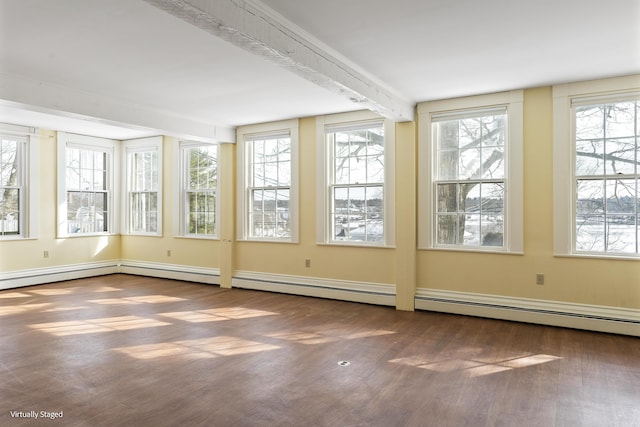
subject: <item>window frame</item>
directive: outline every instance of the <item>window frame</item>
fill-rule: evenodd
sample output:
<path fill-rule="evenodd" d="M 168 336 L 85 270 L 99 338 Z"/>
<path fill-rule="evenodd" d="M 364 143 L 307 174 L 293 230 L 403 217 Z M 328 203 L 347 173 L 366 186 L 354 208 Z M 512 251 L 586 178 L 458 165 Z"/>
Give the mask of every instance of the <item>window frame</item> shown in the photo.
<path fill-rule="evenodd" d="M 0 241 L 23 240 L 38 238 L 38 219 L 36 213 L 38 209 L 38 177 L 37 173 L 39 158 L 39 136 L 36 129 L 17 125 L 0 123 L 0 136 L 4 139 L 12 140 L 18 143 L 18 182 L 16 186 L 19 192 L 18 234 L 0 234 Z"/>
<path fill-rule="evenodd" d="M 57 195 L 58 199 L 57 224 L 57 238 L 68 238 L 99 236 L 119 234 L 120 206 L 119 184 L 120 180 L 120 141 L 89 136 L 61 132 L 57 132 L 57 158 L 58 170 Z M 106 153 L 107 159 L 105 186 L 108 216 L 106 224 L 107 231 L 79 233 L 68 233 L 68 216 L 66 175 L 67 167 L 67 148 L 96 151 Z"/>
<path fill-rule="evenodd" d="M 239 241 L 299 243 L 299 156 L 298 141 L 299 123 L 298 119 L 239 127 L 237 132 L 238 181 L 237 214 L 237 237 Z M 290 232 L 288 237 L 270 237 L 252 236 L 250 230 L 251 223 L 250 218 L 252 181 L 250 163 L 252 150 L 251 143 L 263 139 L 270 139 L 285 135 L 289 135 L 291 147 L 290 153 L 291 179 L 289 190 L 289 222 Z"/>
<path fill-rule="evenodd" d="M 418 139 L 419 143 L 418 166 L 418 249 L 488 253 L 524 254 L 523 236 L 523 104 L 524 94 L 522 90 L 427 102 L 418 105 Z M 478 117 L 476 114 L 503 108 L 507 111 L 507 125 L 504 161 L 505 165 L 504 181 L 505 185 L 503 246 L 480 246 L 440 244 L 436 242 L 436 165 L 437 155 L 432 126 L 434 118 L 463 116 Z"/>
<path fill-rule="evenodd" d="M 366 247 L 389 248 L 395 248 L 395 123 L 370 111 L 357 111 L 321 116 L 316 118 L 316 133 L 317 165 L 318 173 L 317 184 L 316 241 L 320 245 Z M 365 128 L 369 125 L 382 123 L 384 138 L 384 176 L 382 184 L 383 190 L 383 230 L 384 238 L 380 241 L 364 241 L 334 240 L 332 234 L 332 189 L 335 185 L 335 157 L 327 136 L 327 131 L 333 129 Z"/>
<path fill-rule="evenodd" d="M 176 199 L 174 214 L 174 229 L 178 237 L 191 239 L 220 240 L 220 160 L 220 144 L 216 143 L 193 141 L 179 141 L 176 147 L 177 151 L 175 157 L 177 163 L 175 169 L 178 173 L 175 195 Z M 215 194 L 214 233 L 206 234 L 189 233 L 189 220 L 187 208 L 188 204 L 189 182 L 189 173 L 190 173 L 188 153 L 190 149 L 202 147 L 204 146 L 211 147 L 215 147 L 216 153 L 216 170 L 217 177 L 216 181 Z"/>
<path fill-rule="evenodd" d="M 122 147 L 123 157 L 122 164 L 124 165 L 125 177 L 123 180 L 122 197 L 122 204 L 123 210 L 122 214 L 123 222 L 121 229 L 123 234 L 129 235 L 152 236 L 162 236 L 163 230 L 163 137 L 159 136 L 122 141 Z M 155 191 L 136 191 L 132 189 L 132 169 L 133 167 L 132 156 L 138 153 L 144 153 L 147 152 L 153 152 L 157 153 L 157 164 L 156 201 L 157 206 L 156 221 L 156 231 L 140 231 L 132 230 L 132 221 L 133 217 L 130 196 L 135 192 L 142 193 L 146 192 L 150 193 Z"/>
<path fill-rule="evenodd" d="M 633 75 L 624 77 L 596 80 L 553 86 L 553 139 L 554 177 L 553 181 L 554 189 L 553 201 L 554 229 L 554 256 L 636 260 L 640 260 L 640 253 L 630 253 L 591 251 L 577 251 L 576 246 L 576 199 L 577 195 L 575 107 L 583 106 L 591 104 L 622 102 L 630 97 L 636 98 L 640 97 L 640 75 Z"/>

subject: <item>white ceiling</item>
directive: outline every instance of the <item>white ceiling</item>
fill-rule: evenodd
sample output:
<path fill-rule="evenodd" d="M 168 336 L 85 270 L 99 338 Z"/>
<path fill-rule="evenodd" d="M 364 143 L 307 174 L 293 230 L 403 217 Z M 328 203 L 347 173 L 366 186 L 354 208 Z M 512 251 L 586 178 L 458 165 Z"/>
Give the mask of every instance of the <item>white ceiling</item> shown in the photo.
<path fill-rule="evenodd" d="M 0 121 L 122 139 L 160 133 L 205 139 L 215 133 L 220 140 L 240 125 L 360 109 L 362 106 L 264 58 L 215 36 L 147 2 L 140 0 L 0 0 Z M 640 0 L 545 0 L 527 1 L 501 0 L 262 0 L 261 6 L 306 37 L 317 41 L 383 88 L 412 104 L 422 101 L 629 74 L 640 73 Z"/>

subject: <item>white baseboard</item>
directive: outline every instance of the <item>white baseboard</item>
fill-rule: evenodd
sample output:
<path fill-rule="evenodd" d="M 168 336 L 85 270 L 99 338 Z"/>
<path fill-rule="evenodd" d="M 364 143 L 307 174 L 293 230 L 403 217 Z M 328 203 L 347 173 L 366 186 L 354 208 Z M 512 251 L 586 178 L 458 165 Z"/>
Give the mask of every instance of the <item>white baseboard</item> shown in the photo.
<path fill-rule="evenodd" d="M 415 308 L 426 310 L 491 318 L 524 322 L 629 335 L 640 336 L 640 310 L 623 308 L 580 304 L 520 298 L 422 288 L 416 289 Z"/>
<path fill-rule="evenodd" d="M 220 271 L 216 268 L 210 268 L 171 264 L 129 260 L 121 260 L 118 265 L 118 272 L 128 274 L 155 277 L 219 285 L 220 283 Z"/>
<path fill-rule="evenodd" d="M 0 273 L 0 289 L 8 289 L 62 281 L 104 275 L 113 274 L 118 272 L 118 260 L 65 265 L 24 270 L 20 270 L 3 273 Z"/>
<path fill-rule="evenodd" d="M 232 287 L 316 297 L 354 302 L 391 306 L 395 306 L 396 302 L 395 285 L 372 283 L 288 275 L 247 271 L 237 271 L 232 280 Z"/>

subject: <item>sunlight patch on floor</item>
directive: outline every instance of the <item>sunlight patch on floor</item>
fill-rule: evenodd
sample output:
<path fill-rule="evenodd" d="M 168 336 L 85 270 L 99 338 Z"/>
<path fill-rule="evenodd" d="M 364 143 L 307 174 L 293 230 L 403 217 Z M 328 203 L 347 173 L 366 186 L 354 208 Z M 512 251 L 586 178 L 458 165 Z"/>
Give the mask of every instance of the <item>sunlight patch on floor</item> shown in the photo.
<path fill-rule="evenodd" d="M 213 358 L 223 356 L 229 356 L 273 350 L 278 349 L 278 346 L 227 336 L 220 336 L 216 337 L 161 343 L 148 344 L 118 348 L 114 349 L 116 351 L 138 359 L 154 359 L 168 357 L 177 357 L 187 359 L 194 359 Z"/>
<path fill-rule="evenodd" d="M 53 304 L 49 303 L 40 303 L 38 304 L 25 304 L 9 306 L 0 306 L 0 316 L 11 315 L 17 314 L 25 312 L 32 310 L 40 310 Z"/>
<path fill-rule="evenodd" d="M 393 334 L 396 332 L 384 330 L 350 330 L 343 325 L 340 329 L 334 328 L 328 328 L 326 333 L 318 331 L 310 331 L 292 330 L 282 331 L 266 335 L 267 337 L 306 344 L 319 344 L 344 340 L 360 339 L 370 337 Z"/>
<path fill-rule="evenodd" d="M 166 295 L 149 295 L 147 296 L 140 296 L 117 298 L 112 298 L 89 300 L 89 302 L 97 304 L 106 305 L 116 305 L 149 304 L 182 301 L 186 300 L 183 298 L 164 296 Z"/>
<path fill-rule="evenodd" d="M 251 318 L 274 315 L 277 315 L 277 313 L 240 307 L 231 307 L 227 308 L 222 308 L 203 310 L 189 311 L 175 312 L 159 313 L 159 315 L 193 323 L 211 322 L 229 320 L 235 320 Z"/>
<path fill-rule="evenodd" d="M 119 317 L 66 321 L 45 323 L 29 325 L 32 328 L 58 336 L 97 333 L 126 330 L 145 328 L 170 325 L 169 323 L 137 316 L 123 316 Z"/>
<path fill-rule="evenodd" d="M 519 368 L 523 368 L 550 362 L 561 359 L 561 357 L 543 354 L 530 354 L 525 356 L 502 359 L 502 358 L 489 361 L 457 358 L 453 358 L 442 360 L 434 360 L 417 356 L 411 356 L 389 360 L 389 362 L 439 372 L 460 372 L 469 377 L 475 377 L 497 373 Z"/>

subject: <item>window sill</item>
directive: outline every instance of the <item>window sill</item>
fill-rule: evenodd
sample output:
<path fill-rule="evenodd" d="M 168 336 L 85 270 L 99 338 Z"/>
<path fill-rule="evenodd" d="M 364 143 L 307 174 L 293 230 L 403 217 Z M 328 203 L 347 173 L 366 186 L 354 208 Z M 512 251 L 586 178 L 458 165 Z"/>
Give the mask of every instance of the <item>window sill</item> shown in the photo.
<path fill-rule="evenodd" d="M 266 238 L 262 239 L 252 238 L 245 238 L 243 239 L 239 239 L 235 240 L 238 242 L 259 243 L 272 243 L 293 244 L 299 244 L 299 241 L 295 240 L 285 239 L 270 239 Z"/>
<path fill-rule="evenodd" d="M 609 260 L 630 261 L 640 261 L 640 255 L 635 255 L 631 254 L 627 255 L 615 254 L 608 254 L 598 253 L 592 254 L 586 253 L 564 254 L 566 253 L 560 254 L 554 253 L 554 257 L 560 258 L 595 259 Z"/>
<path fill-rule="evenodd" d="M 493 249 L 468 248 L 458 247 L 418 247 L 418 250 L 438 251 L 447 252 L 460 252 L 481 254 L 508 255 L 515 255 L 520 256 L 524 255 L 524 252 L 520 251 L 497 250 Z"/>
<path fill-rule="evenodd" d="M 181 235 L 179 236 L 173 236 L 174 238 L 179 239 L 197 240 L 216 241 L 221 241 L 220 237 L 212 235 Z"/>
<path fill-rule="evenodd" d="M 368 248 L 377 249 L 395 249 L 395 245 L 380 244 L 376 244 L 363 242 L 343 242 L 339 241 L 337 242 L 318 242 L 317 245 L 319 246 L 342 247 Z"/>

